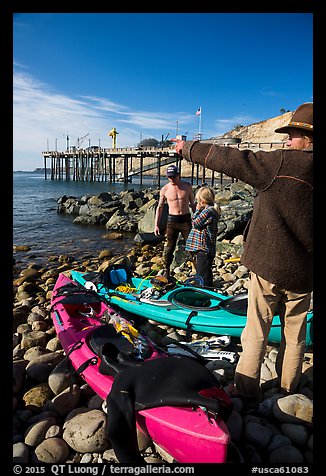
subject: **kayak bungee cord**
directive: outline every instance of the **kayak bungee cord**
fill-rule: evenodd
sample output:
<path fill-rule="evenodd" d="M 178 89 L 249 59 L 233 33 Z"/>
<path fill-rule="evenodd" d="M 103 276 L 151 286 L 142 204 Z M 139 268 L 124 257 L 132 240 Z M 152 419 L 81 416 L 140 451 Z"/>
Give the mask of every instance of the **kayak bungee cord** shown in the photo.
<path fill-rule="evenodd" d="M 149 279 L 152 275 L 154 271 L 151 271 L 151 273 L 142 279 L 137 288 L 136 287 L 136 292 L 140 290 L 138 289 L 140 289 L 142 284 L 144 281 Z"/>
<path fill-rule="evenodd" d="M 116 291 L 129 294 L 134 293 L 132 292 L 137 291 L 137 289 L 133 287 L 129 284 L 127 283 L 123 283 L 125 284 L 121 284 L 115 288 L 115 292 Z"/>

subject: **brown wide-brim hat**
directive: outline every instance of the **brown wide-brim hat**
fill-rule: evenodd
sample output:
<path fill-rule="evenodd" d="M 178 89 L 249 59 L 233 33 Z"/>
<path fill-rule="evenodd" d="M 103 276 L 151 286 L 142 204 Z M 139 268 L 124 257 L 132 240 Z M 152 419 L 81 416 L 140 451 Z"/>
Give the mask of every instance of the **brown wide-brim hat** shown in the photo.
<path fill-rule="evenodd" d="M 299 106 L 294 113 L 288 125 L 275 129 L 275 132 L 280 133 L 288 133 L 290 129 L 299 129 L 307 131 L 313 132 L 313 102 L 308 102 L 310 103 L 305 103 Z"/>

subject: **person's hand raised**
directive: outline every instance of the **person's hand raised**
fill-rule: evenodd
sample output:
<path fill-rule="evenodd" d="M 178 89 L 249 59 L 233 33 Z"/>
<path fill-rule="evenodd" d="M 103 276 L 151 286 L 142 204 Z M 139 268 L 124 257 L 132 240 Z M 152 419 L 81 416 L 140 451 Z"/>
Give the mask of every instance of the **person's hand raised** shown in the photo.
<path fill-rule="evenodd" d="M 184 141 L 174 138 L 169 140 L 173 141 L 171 142 L 176 142 L 175 148 L 177 153 L 180 155 L 182 155 L 182 149 L 184 145 Z"/>

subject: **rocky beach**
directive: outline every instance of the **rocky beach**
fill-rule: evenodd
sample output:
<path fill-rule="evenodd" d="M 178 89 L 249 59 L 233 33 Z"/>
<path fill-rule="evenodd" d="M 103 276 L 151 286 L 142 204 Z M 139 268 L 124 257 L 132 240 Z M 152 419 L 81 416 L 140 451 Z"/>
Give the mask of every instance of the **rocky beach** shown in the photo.
<path fill-rule="evenodd" d="M 103 250 L 96 256 L 86 252 L 74 255 L 56 254 L 44 258 L 44 264 L 19 260 L 25 250 L 17 242 L 14 246 L 13 292 L 13 455 L 14 463 L 89 463 L 118 462 L 113 450 L 105 435 L 105 422 L 110 416 L 106 411 L 105 402 L 80 378 L 73 384 L 66 374 L 66 357 L 55 332 L 50 314 L 52 290 L 60 272 L 68 275 L 71 270 L 86 271 L 102 271 L 109 265 L 115 263 L 127 263 L 138 277 L 159 274 L 162 268 L 163 239 L 154 239 L 152 232 L 158 190 L 130 191 L 118 194 L 102 193 L 98 195 L 78 197 L 60 196 L 57 212 L 72 215 L 76 224 L 103 225 Z M 275 365 L 278 348 L 277 344 L 268 346 L 261 372 L 262 402 L 254 408 L 246 408 L 241 399 L 232 396 L 233 410 L 227 422 L 232 442 L 228 457 L 230 463 L 240 462 L 254 465 L 267 464 L 308 465 L 313 462 L 313 347 L 306 349 L 299 392 L 288 397 L 279 393 Z M 222 208 L 216 255 L 213 269 L 214 285 L 219 292 L 232 295 L 245 291 L 248 283 L 248 271 L 240 262 L 229 259 L 241 256 L 243 230 L 250 217 L 255 194 L 253 188 L 240 183 L 233 183 L 225 187 L 216 189 L 216 196 Z M 185 331 L 147 320 L 134 323 L 160 346 L 164 347 L 173 340 L 184 341 Z M 161 464 L 173 463 L 172 458 L 139 431 L 138 436 L 139 449 L 146 462 Z M 218 381 L 226 390 L 233 381 L 236 364 L 221 360 L 206 364 Z M 175 278 L 181 282 L 191 275 L 191 265 L 185 258 L 182 241 L 180 240 L 172 267 Z M 133 232 L 135 236 L 133 245 L 127 254 L 112 253 L 110 242 L 122 239 L 124 232 Z M 227 350 L 241 354 L 240 339 L 232 338 Z M 192 340 L 205 339 L 213 336 L 193 333 Z"/>

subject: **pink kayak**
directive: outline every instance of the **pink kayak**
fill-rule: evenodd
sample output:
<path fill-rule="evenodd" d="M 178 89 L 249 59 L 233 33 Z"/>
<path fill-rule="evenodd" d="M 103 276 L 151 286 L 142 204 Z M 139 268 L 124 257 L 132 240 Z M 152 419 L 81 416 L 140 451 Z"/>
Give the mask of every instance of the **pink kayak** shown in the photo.
<path fill-rule="evenodd" d="M 118 314 L 92 290 L 82 289 L 80 285 L 61 273 L 54 287 L 51 302 L 51 313 L 55 329 L 64 351 L 68 355 L 73 367 L 96 393 L 105 401 L 110 392 L 114 381 L 114 375 L 109 375 L 106 368 L 108 358 L 101 350 L 112 341 L 113 332 L 119 334 L 120 343 L 127 346 L 134 345 L 134 341 L 138 342 L 138 358 L 147 362 L 156 359 L 169 359 L 173 358 L 161 349 L 157 348 L 150 339 L 138 333 L 131 323 Z M 177 462 L 182 463 L 225 463 L 227 459 L 227 452 L 230 439 L 228 428 L 219 414 L 214 415 L 204 407 L 191 405 L 177 406 L 160 406 L 137 411 L 136 416 L 136 422 L 138 429 L 148 436 Z M 207 399 L 219 399 L 214 393 L 214 387 L 206 392 Z M 226 403 L 229 398 L 225 395 Z"/>

